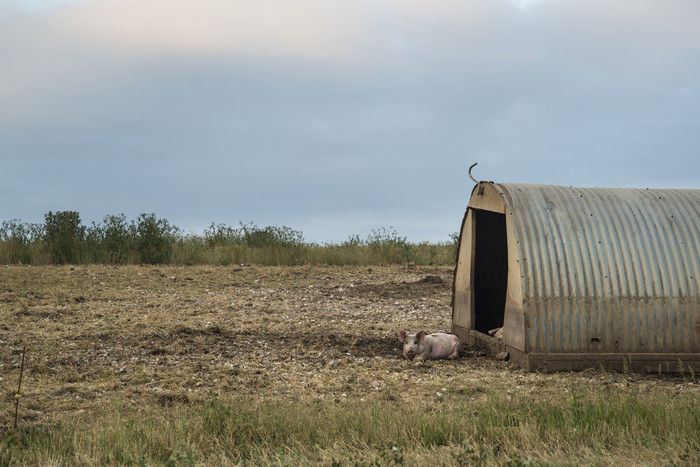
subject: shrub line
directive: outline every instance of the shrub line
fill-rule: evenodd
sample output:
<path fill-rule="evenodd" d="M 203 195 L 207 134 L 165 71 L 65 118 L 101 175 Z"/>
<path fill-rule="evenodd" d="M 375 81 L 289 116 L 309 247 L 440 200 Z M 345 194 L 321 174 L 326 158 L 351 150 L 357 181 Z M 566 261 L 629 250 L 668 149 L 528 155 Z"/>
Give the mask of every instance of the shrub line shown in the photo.
<path fill-rule="evenodd" d="M 290 265 L 324 264 L 335 265 L 417 264 L 422 265 L 451 265 L 456 259 L 458 237 L 456 233 L 450 235 L 450 241 L 435 243 L 410 243 L 390 226 L 372 230 L 364 239 L 355 233 L 344 242 L 319 244 L 306 242 L 302 232 L 286 226 L 272 226 L 260 227 L 253 223 L 240 223 L 238 228 L 213 223 L 200 235 L 186 234 L 180 229 L 154 214 L 142 214 L 135 220 L 128 222 L 124 214 L 105 216 L 102 222 L 84 226 L 77 211 L 61 211 L 46 213 L 44 224 L 24 223 L 20 220 L 3 221 L 0 227 L 0 263 L 41 265 L 54 264 L 166 264 L 183 265 L 204 264 L 227 265 L 233 264 Z"/>

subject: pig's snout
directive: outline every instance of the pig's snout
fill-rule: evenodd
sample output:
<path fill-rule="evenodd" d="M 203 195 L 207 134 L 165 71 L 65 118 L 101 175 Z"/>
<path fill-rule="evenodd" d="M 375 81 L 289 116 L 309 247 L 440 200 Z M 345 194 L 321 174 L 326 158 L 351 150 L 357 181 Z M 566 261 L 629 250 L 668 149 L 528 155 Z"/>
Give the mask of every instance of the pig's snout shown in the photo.
<path fill-rule="evenodd" d="M 411 360 L 423 351 L 421 349 L 422 342 L 425 337 L 424 331 L 421 331 L 417 334 L 408 334 L 402 329 L 400 329 L 398 335 L 400 341 L 404 344 L 403 351 L 404 356 Z"/>

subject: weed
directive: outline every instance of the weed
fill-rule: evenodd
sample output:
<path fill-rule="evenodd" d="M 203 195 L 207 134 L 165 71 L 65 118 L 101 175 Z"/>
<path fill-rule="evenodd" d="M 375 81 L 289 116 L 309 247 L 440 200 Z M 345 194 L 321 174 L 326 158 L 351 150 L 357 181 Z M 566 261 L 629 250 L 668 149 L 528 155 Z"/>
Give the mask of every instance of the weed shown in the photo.
<path fill-rule="evenodd" d="M 481 467 L 493 464 L 493 452 L 487 444 L 485 439 L 478 447 L 478 449 L 471 445 L 466 445 L 461 452 L 452 455 L 460 467 Z"/>
<path fill-rule="evenodd" d="M 527 457 L 519 453 L 513 453 L 508 461 L 504 462 L 504 467 L 526 467 L 535 466 L 539 464 L 540 462 L 533 458 L 528 456 Z"/>

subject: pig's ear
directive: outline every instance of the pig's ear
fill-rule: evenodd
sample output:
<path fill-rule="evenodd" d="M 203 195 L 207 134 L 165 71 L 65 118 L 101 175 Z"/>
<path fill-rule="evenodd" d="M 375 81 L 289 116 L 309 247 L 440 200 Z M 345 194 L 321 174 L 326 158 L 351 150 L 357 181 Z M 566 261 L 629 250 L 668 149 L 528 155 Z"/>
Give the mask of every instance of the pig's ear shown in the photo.
<path fill-rule="evenodd" d="M 425 332 L 422 330 L 417 333 L 417 336 L 420 342 L 422 342 L 424 340 L 425 336 Z"/>
<path fill-rule="evenodd" d="M 406 332 L 402 329 L 400 329 L 398 333 L 398 337 L 401 342 L 405 342 L 404 341 L 406 337 Z"/>

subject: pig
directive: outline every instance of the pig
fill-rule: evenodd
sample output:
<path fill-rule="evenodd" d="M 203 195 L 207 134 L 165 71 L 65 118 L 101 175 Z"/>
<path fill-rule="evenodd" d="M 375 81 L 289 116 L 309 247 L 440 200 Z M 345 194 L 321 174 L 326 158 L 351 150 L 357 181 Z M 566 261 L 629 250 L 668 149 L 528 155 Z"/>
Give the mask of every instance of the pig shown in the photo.
<path fill-rule="evenodd" d="M 428 359 L 442 359 L 440 358 L 454 359 L 458 358 L 461 348 L 461 344 L 459 339 L 456 335 L 443 333 L 435 333 L 427 335 L 422 330 L 416 334 L 408 334 L 401 328 L 398 333 L 399 340 L 404 343 L 403 353 L 405 357 L 418 363 Z"/>
<path fill-rule="evenodd" d="M 501 327 L 493 329 L 489 331 L 488 330 L 488 334 L 498 339 L 502 339 L 503 332 L 503 328 Z"/>

